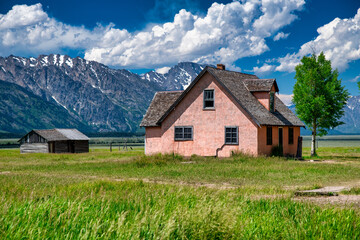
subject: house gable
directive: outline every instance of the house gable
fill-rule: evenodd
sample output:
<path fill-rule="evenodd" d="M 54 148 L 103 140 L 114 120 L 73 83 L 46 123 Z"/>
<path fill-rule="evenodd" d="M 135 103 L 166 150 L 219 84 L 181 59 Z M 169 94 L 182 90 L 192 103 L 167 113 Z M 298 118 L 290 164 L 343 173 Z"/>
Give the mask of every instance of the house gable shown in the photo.
<path fill-rule="evenodd" d="M 212 75 L 212 76 L 217 82 L 233 99 L 234 100 L 242 107 L 243 111 L 247 112 L 248 116 L 259 126 L 260 126 L 260 124 L 257 120 L 243 105 L 233 93 L 233 91 L 230 91 L 228 87 L 233 87 L 237 89 L 245 87 L 243 85 L 239 86 L 238 85 L 239 81 L 235 84 L 228 83 L 226 80 L 225 83 L 219 79 L 218 75 L 213 72 L 213 68 L 207 66 L 203 70 L 193 81 L 182 93 L 179 97 L 162 116 L 157 123 L 158 126 L 160 126 L 162 122 L 175 108 L 182 100 L 191 90 L 203 76 L 205 73 Z M 241 78 L 246 79 L 250 77 L 251 77 L 255 79 L 258 78 L 254 75 L 245 74 L 241 73 L 236 73 L 243 77 Z M 231 72 L 229 71 L 222 70 L 220 71 L 227 72 Z"/>

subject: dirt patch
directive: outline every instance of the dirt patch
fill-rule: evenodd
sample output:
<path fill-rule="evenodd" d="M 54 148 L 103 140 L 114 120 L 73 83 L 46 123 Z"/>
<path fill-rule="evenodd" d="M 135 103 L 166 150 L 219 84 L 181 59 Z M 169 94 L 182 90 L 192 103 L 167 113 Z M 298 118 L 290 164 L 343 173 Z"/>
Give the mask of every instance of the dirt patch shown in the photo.
<path fill-rule="evenodd" d="M 5 172 L 0 172 L 0 175 L 4 175 L 11 174 L 11 172 L 9 171 L 3 171 Z"/>
<path fill-rule="evenodd" d="M 347 164 L 352 162 L 350 161 L 344 161 L 328 160 L 306 160 L 305 162 L 315 163 L 319 163 L 334 164 Z"/>
<path fill-rule="evenodd" d="M 317 204 L 328 204 L 347 205 L 351 205 L 355 206 L 360 207 L 360 195 L 340 195 L 338 196 L 332 196 L 312 197 L 296 197 L 292 198 L 293 200 L 303 202 L 311 202 Z"/>
<path fill-rule="evenodd" d="M 342 195 L 339 193 L 350 190 L 351 188 L 348 183 L 346 186 L 329 186 L 317 189 L 310 190 L 300 191 L 295 192 L 295 196 L 292 200 L 303 202 L 310 202 L 316 204 L 330 204 L 346 206 L 351 206 L 360 207 L 360 195 Z"/>
<path fill-rule="evenodd" d="M 300 196 L 319 196 L 317 195 L 326 196 L 331 196 L 335 195 L 337 196 L 339 192 L 346 191 L 350 189 L 349 187 L 341 186 L 327 186 L 329 187 L 318 188 L 320 189 L 307 190 L 297 191 L 296 190 L 295 195 Z"/>

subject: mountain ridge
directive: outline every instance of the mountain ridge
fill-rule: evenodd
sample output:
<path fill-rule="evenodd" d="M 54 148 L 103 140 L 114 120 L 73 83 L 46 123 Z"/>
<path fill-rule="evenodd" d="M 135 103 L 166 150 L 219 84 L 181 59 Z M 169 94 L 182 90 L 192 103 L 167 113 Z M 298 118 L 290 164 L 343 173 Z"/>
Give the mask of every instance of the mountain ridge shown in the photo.
<path fill-rule="evenodd" d="M 16 107 L 16 96 L 33 94 L 41 99 L 34 100 L 49 109 L 56 107 L 56 112 L 60 111 L 58 107 L 63 108 L 67 114 L 61 113 L 64 122 L 68 118 L 68 127 L 82 128 L 94 132 L 134 132 L 139 131 L 139 124 L 156 91 L 181 90 L 187 87 L 196 76 L 204 69 L 205 65 L 189 62 L 182 62 L 162 72 L 150 71 L 140 75 L 125 69 L 114 69 L 94 61 L 89 61 L 79 57 L 73 58 L 66 55 L 50 54 L 27 58 L 14 56 L 0 57 L 0 80 L 17 85 L 22 89 L 14 88 L 18 95 L 13 95 L 13 103 Z M 339 126 L 334 130 L 343 133 L 360 133 L 360 124 L 357 120 L 360 116 L 360 95 L 350 98 L 345 109 L 345 114 L 342 119 L 346 124 Z M 48 125 L 24 122 L 24 126 L 12 127 L 8 119 L 14 119 L 15 115 L 22 116 L 35 111 L 35 109 L 30 110 L 26 108 L 22 109 L 18 107 L 14 113 L 5 112 L 5 105 L 9 112 L 9 106 L 2 102 L 0 106 L 0 114 L 2 114 L 2 121 L 0 118 L 0 131 L 7 129 L 16 129 L 23 131 L 27 131 L 34 128 L 59 127 L 60 123 Z M 47 111 L 47 121 L 54 121 L 51 111 Z M 43 120 L 39 119 L 39 123 Z"/>
<path fill-rule="evenodd" d="M 36 58 L 32 57 L 28 58 L 14 56 L 0 57 L 0 80 L 11 83 L 16 84 L 46 101 L 63 107 L 71 117 L 81 122 L 86 122 L 96 132 L 135 132 L 139 130 L 139 124 L 150 102 L 156 91 L 168 90 L 170 88 L 182 89 L 185 84 L 189 84 L 205 66 L 193 63 L 180 63 L 172 68 L 165 74 L 156 73 L 152 71 L 141 76 L 124 69 L 113 69 L 94 61 L 89 61 L 79 57 L 73 58 L 66 55 L 52 54 L 48 55 L 40 55 Z M 37 126 L 29 125 L 25 129 L 30 129 Z M 156 81 L 156 77 L 161 77 L 161 81 Z M 186 79 L 180 75 L 186 75 Z"/>
<path fill-rule="evenodd" d="M 53 128 L 57 127 L 61 128 L 65 128 L 70 125 L 82 131 L 86 132 L 91 130 L 91 127 L 87 125 L 87 124 L 69 116 L 65 109 L 55 104 L 44 101 L 42 98 L 30 92 L 18 85 L 0 80 L 0 97 L 1 101 L 0 108 L 0 129 L 2 130 L 6 129 L 9 132 L 24 132 L 29 131 L 23 126 L 36 124 L 37 128 Z M 26 114 L 19 114 L 19 112 L 26 112 Z M 39 117 L 43 121 L 38 121 Z"/>

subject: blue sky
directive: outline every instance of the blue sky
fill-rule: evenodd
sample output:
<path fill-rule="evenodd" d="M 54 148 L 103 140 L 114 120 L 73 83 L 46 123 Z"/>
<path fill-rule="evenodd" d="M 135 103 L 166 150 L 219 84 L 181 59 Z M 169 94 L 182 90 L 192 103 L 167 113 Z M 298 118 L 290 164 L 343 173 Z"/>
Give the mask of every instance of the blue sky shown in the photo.
<path fill-rule="evenodd" d="M 45 1 L 26 1 L 9 0 L 0 2 L 0 56 L 7 56 L 11 54 L 26 57 L 54 53 L 67 54 L 73 57 L 80 56 L 90 60 L 98 61 L 115 68 L 126 68 L 138 73 L 151 69 L 162 69 L 173 65 L 181 61 L 192 61 L 211 64 L 224 63 L 228 69 L 252 73 L 264 78 L 277 78 L 281 94 L 291 94 L 294 83 L 294 66 L 298 64 L 302 56 L 323 51 L 327 57 L 339 71 L 343 83 L 352 95 L 359 95 L 356 81 L 360 79 L 360 1 L 356 0 L 309 0 L 281 0 L 215 1 L 178 0 L 86 1 L 79 0 Z"/>

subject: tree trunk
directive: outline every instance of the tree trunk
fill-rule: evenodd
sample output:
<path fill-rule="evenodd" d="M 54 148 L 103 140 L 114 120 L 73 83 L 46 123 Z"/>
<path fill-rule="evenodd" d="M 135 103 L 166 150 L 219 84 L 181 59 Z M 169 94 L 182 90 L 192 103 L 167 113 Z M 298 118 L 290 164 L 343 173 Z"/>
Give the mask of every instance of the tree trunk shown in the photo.
<path fill-rule="evenodd" d="M 316 156 L 316 121 L 314 121 L 313 124 L 312 138 L 311 147 L 311 156 Z"/>

